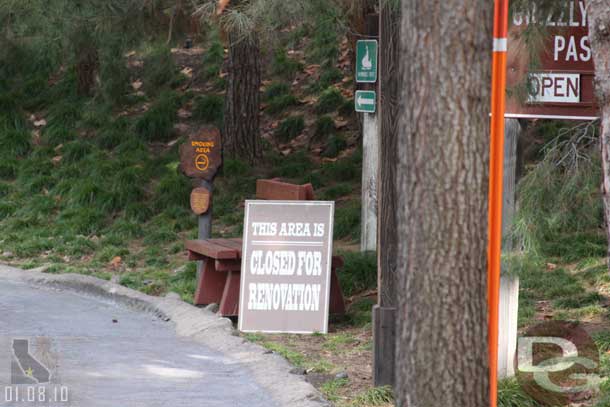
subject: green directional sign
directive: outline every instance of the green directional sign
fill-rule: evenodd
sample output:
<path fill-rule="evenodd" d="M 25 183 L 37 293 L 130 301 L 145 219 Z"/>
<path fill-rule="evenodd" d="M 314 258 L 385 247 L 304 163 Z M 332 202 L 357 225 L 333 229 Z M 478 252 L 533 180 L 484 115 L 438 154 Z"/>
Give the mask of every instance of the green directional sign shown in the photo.
<path fill-rule="evenodd" d="M 359 40 L 357 43 L 357 53 L 356 76 L 356 82 L 361 83 L 373 83 L 377 81 L 378 63 L 378 40 Z"/>
<path fill-rule="evenodd" d="M 355 108 L 357 112 L 368 113 L 375 113 L 376 109 L 376 91 L 356 91 L 355 98 Z"/>

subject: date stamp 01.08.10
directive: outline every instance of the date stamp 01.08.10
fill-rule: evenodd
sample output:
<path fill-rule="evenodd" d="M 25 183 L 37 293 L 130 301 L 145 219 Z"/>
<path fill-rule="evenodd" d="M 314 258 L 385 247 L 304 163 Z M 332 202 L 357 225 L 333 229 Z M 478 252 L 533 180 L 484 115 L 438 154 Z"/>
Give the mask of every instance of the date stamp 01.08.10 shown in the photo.
<path fill-rule="evenodd" d="M 24 406 L 36 407 L 40 406 L 51 407 L 70 406 L 70 391 L 68 386 L 62 385 L 59 381 L 57 354 L 52 348 L 52 340 L 44 337 L 26 338 L 6 338 L 0 338 L 0 390 L 0 406 Z"/>

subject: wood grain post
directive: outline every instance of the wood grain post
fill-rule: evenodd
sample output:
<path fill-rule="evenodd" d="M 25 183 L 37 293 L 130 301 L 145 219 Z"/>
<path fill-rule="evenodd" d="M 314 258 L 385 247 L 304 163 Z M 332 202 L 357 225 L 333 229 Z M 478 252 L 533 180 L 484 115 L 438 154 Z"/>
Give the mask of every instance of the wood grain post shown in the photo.
<path fill-rule="evenodd" d="M 379 21 L 379 78 L 378 95 L 379 138 L 378 197 L 378 244 L 377 248 L 378 258 L 378 305 L 373 309 L 374 351 L 373 377 L 375 386 L 395 385 L 396 328 L 397 314 L 397 258 L 398 254 L 397 213 L 396 168 L 398 160 L 397 149 L 398 106 L 400 83 L 398 71 L 399 53 L 400 9 L 396 2 L 385 0 L 381 2 Z"/>
<path fill-rule="evenodd" d="M 203 240 L 211 238 L 212 226 L 212 216 L 213 206 L 210 202 L 210 208 L 203 214 L 198 217 L 198 239 Z M 213 197 L 213 183 L 204 179 L 202 179 L 199 186 L 204 188 L 208 190 Z M 202 271 L 205 266 L 204 261 L 197 261 L 197 280 L 200 280 Z"/>
<path fill-rule="evenodd" d="M 363 113 L 363 147 L 362 180 L 361 235 L 361 251 L 375 251 L 377 248 L 377 192 L 379 156 L 379 141 L 377 113 Z"/>
<path fill-rule="evenodd" d="M 516 352 L 517 342 L 519 283 L 519 276 L 507 275 L 502 275 L 500 285 L 499 326 L 498 359 L 498 378 L 505 378 L 514 376 L 514 360 Z M 505 119 L 505 146 L 503 207 L 502 220 L 503 242 L 502 249 L 505 254 L 513 251 L 513 244 L 510 234 L 515 211 L 515 200 L 517 165 L 517 148 L 521 127 L 518 119 Z M 504 273 L 507 265 L 503 264 L 502 268 Z"/>
<path fill-rule="evenodd" d="M 361 251 L 375 251 L 377 248 L 377 220 L 378 214 L 377 191 L 379 159 L 379 132 L 377 116 L 377 108 L 375 113 L 363 113 L 363 151 L 362 174 L 361 207 Z M 379 33 L 379 18 L 377 14 L 366 14 L 366 32 L 369 37 L 377 37 Z M 362 90 L 370 90 L 377 91 L 375 83 L 365 83 L 361 85 Z M 371 8 L 366 11 L 373 11 Z"/>

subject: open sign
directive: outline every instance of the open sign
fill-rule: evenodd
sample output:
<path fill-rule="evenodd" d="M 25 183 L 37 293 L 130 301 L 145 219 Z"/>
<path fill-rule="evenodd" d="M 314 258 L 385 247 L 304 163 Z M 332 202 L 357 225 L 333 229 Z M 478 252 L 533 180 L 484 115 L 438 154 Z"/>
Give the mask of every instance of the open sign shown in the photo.
<path fill-rule="evenodd" d="M 551 102 L 558 103 L 580 103 L 580 86 L 581 74 L 547 73 L 535 73 L 529 75 L 528 91 L 529 95 L 528 100 L 529 103 L 547 103 Z"/>

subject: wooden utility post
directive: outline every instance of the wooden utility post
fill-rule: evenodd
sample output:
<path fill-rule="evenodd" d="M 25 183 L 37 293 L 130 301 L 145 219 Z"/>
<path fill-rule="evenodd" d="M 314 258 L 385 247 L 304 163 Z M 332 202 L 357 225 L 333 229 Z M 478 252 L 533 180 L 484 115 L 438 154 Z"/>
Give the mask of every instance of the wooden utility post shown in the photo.
<path fill-rule="evenodd" d="M 502 264 L 503 273 L 500 283 L 499 330 L 498 355 L 498 378 L 505 378 L 514 376 L 514 363 L 517 345 L 519 282 L 518 276 L 506 274 L 506 265 Z M 505 128 L 504 184 L 503 193 L 502 228 L 503 239 L 502 244 L 502 253 L 510 253 L 513 249 L 513 244 L 510 234 L 515 212 L 515 201 L 517 166 L 517 151 L 518 139 L 521 132 L 521 126 L 518 119 L 505 119 Z"/>
<path fill-rule="evenodd" d="M 363 153 L 362 176 L 361 225 L 361 251 L 375 251 L 377 247 L 377 237 L 378 197 L 377 192 L 379 157 L 379 140 L 377 111 L 375 108 L 373 112 L 363 112 Z M 377 73 L 378 69 L 377 65 L 377 45 L 371 40 L 368 49 L 374 49 L 375 54 L 357 55 L 357 67 L 363 66 L 361 59 L 368 57 L 367 61 L 371 61 L 374 65 L 371 69 L 375 71 L 375 78 L 367 79 L 359 86 L 361 90 L 368 91 L 366 95 L 372 95 L 376 90 Z M 366 14 L 365 19 L 366 33 L 369 40 L 377 38 L 379 31 L 379 23 L 377 14 Z M 360 93 L 356 93 L 356 105 L 358 109 Z M 357 82 L 361 81 L 357 72 L 356 78 Z"/>
<path fill-rule="evenodd" d="M 397 223 L 396 166 L 398 161 L 397 148 L 397 134 L 400 81 L 398 69 L 399 55 L 400 7 L 394 1 L 382 0 L 379 15 L 380 39 L 379 56 L 380 60 L 379 77 L 379 141 L 380 145 L 378 174 L 378 303 L 373 310 L 374 360 L 373 370 L 374 384 L 378 386 L 395 384 L 395 357 L 397 308 L 397 265 L 398 245 Z"/>

